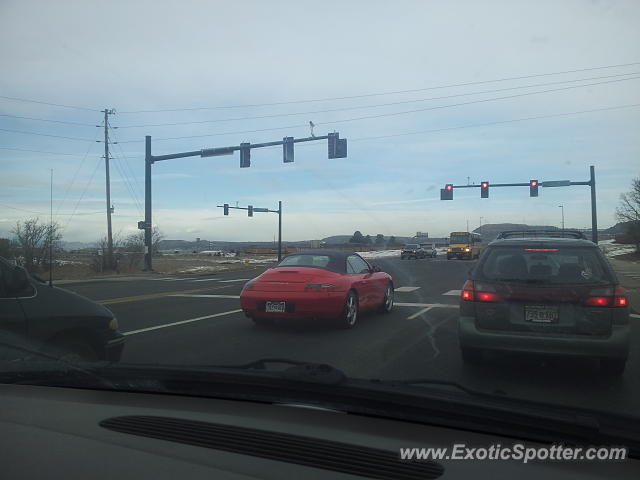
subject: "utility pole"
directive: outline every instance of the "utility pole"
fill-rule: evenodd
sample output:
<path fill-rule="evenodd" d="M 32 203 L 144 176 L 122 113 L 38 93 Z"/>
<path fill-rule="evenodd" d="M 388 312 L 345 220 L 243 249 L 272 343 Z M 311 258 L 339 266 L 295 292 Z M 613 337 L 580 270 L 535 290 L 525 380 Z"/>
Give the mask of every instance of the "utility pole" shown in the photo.
<path fill-rule="evenodd" d="M 111 215 L 113 211 L 111 203 L 110 192 L 110 181 L 109 158 L 109 140 L 108 131 L 109 127 L 108 122 L 108 115 L 116 113 L 114 109 L 109 109 L 105 108 L 102 112 L 104 113 L 104 140 L 105 152 L 104 156 L 105 162 L 106 188 L 107 223 L 107 268 L 109 269 L 113 268 L 113 249 L 112 226 L 112 222 Z"/>
<path fill-rule="evenodd" d="M 279 263 L 282 259 L 282 201 L 279 201 L 278 208 L 278 261 Z"/>
<path fill-rule="evenodd" d="M 562 216 L 562 230 L 564 233 L 565 227 L 564 210 L 564 205 L 560 205 L 557 207 L 561 208 Z"/>

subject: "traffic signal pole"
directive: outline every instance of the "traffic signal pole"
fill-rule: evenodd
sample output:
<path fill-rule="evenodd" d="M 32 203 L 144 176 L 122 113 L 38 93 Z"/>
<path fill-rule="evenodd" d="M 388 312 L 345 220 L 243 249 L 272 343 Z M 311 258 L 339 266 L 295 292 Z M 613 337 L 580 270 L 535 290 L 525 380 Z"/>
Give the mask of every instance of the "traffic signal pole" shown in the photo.
<path fill-rule="evenodd" d="M 278 212 L 278 261 L 279 263 L 282 259 L 282 201 L 279 201 Z"/>
<path fill-rule="evenodd" d="M 545 181 L 531 180 L 526 183 L 515 183 L 489 184 L 489 182 L 483 182 L 477 185 L 460 185 L 446 184 L 444 189 L 441 189 L 441 200 L 453 200 L 453 190 L 463 188 L 481 188 L 481 198 L 488 198 L 489 194 L 489 187 L 530 187 L 530 196 L 538 196 L 537 191 L 538 186 L 547 187 L 562 187 L 582 185 L 590 186 L 592 227 L 592 241 L 597 244 L 598 242 L 597 218 L 596 197 L 596 190 L 595 167 L 590 165 L 590 179 L 587 181 L 575 181 L 565 180 Z M 535 188 L 535 194 L 533 193 Z"/>
<path fill-rule="evenodd" d="M 254 207 L 250 205 L 246 207 L 232 206 L 228 204 L 221 205 L 217 205 L 218 208 L 224 208 L 224 215 L 228 215 L 229 209 L 240 210 L 248 210 L 248 216 L 252 217 L 254 212 L 259 213 L 278 213 L 278 261 L 281 261 L 282 257 L 282 201 L 278 201 L 278 210 L 271 210 L 267 208 Z"/>
<path fill-rule="evenodd" d="M 152 214 L 152 195 L 151 172 L 152 159 L 151 150 L 151 136 L 146 136 L 145 139 L 145 218 L 143 227 L 145 239 L 144 266 L 144 271 L 151 271 L 152 269 Z"/>
<path fill-rule="evenodd" d="M 144 271 L 152 271 L 152 212 L 151 179 L 151 167 L 155 162 L 195 156 L 206 157 L 229 155 L 233 155 L 235 151 L 240 151 L 240 168 L 250 167 L 250 153 L 251 149 L 283 145 L 283 163 L 290 163 L 294 161 L 294 153 L 293 144 L 304 142 L 322 140 L 328 140 L 328 159 L 347 158 L 347 139 L 340 139 L 338 131 L 325 135 L 300 138 L 284 137 L 282 141 L 277 141 L 251 144 L 245 143 L 235 146 L 202 149 L 200 150 L 153 156 L 151 150 L 151 136 L 145 136 L 145 220 L 138 222 L 138 229 L 145 231 L 145 252 Z M 282 209 L 281 202 L 279 202 L 279 211 L 261 209 L 265 211 L 279 213 L 279 236 L 281 237 L 281 217 Z M 281 257 L 281 238 L 279 242 L 279 260 Z"/>

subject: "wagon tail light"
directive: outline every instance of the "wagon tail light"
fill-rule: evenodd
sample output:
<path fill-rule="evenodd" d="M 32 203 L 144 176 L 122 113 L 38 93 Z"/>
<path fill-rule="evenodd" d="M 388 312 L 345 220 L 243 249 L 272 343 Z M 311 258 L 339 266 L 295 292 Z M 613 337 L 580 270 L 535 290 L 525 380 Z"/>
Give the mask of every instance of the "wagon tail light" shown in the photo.
<path fill-rule="evenodd" d="M 500 296 L 495 291 L 494 287 L 488 284 L 476 283 L 471 280 L 467 280 L 465 283 L 461 292 L 461 300 L 475 302 L 497 302 L 501 300 Z"/>
<path fill-rule="evenodd" d="M 595 289 L 589 292 L 589 296 L 585 298 L 584 303 L 585 306 L 600 307 L 628 307 L 628 301 L 625 289 L 622 287 L 618 286 L 614 288 L 610 287 L 601 289 Z"/>
<path fill-rule="evenodd" d="M 334 284 L 322 283 L 307 283 L 305 289 L 305 291 L 310 291 L 323 292 L 332 291 L 336 288 Z"/>

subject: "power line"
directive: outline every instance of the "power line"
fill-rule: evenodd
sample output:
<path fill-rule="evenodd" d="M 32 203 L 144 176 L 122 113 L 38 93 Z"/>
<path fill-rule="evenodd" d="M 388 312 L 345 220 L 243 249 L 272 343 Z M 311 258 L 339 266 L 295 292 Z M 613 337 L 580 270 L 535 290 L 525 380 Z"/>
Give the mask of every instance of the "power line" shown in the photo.
<path fill-rule="evenodd" d="M 527 117 L 475 124 L 449 127 L 417 131 L 383 135 L 375 136 L 350 138 L 349 142 L 365 141 L 407 136 L 441 132 L 460 129 L 476 128 L 528 121 L 533 120 L 553 118 L 615 110 L 640 107 L 640 103 L 635 104 L 631 104 L 607 107 L 570 112 L 563 112 L 552 114 Z M 305 143 L 301 143 L 295 148 L 310 147 L 319 147 L 319 144 Z M 281 146 L 273 146 L 271 147 L 263 147 L 266 149 L 281 149 Z"/>
<path fill-rule="evenodd" d="M 120 163 L 120 161 L 117 156 L 113 156 L 114 163 L 131 197 L 134 202 L 139 214 L 142 215 L 142 208 L 138 198 L 129 180 L 128 175 L 124 172 L 123 168 Z"/>
<path fill-rule="evenodd" d="M 114 162 L 123 180 L 128 191 L 135 203 L 137 207 L 139 214 L 142 215 L 142 210 L 140 202 L 136 192 L 133 186 L 133 182 L 130 180 L 128 171 L 121 165 L 125 162 L 114 155 L 112 158 L 114 159 Z M 113 132 L 113 128 L 109 121 L 108 126 L 112 134 Z"/>
<path fill-rule="evenodd" d="M 56 152 L 38 150 L 26 149 L 11 147 L 4 147 L 0 146 L 0 149 L 4 150 L 19 151 L 23 152 L 40 153 L 53 155 L 72 156 L 80 156 L 82 155 L 78 153 Z"/>
<path fill-rule="evenodd" d="M 640 77 L 635 77 L 578 85 L 563 87 L 532 92 L 527 92 L 511 95 L 456 103 L 395 112 L 371 115 L 321 122 L 316 122 L 316 125 L 338 124 L 356 121 L 403 115 L 422 112 L 455 107 L 488 102 L 515 98 L 548 93 L 617 82 L 640 79 Z M 210 134 L 158 138 L 153 141 L 159 141 L 209 137 L 269 131 L 288 129 L 306 126 L 308 124 L 299 124 L 251 130 L 226 132 Z M 126 140 L 118 143 L 125 143 L 142 142 L 145 140 Z"/>
<path fill-rule="evenodd" d="M 68 196 L 69 192 L 75 181 L 79 172 L 82 168 L 88 156 L 91 149 L 95 144 L 95 140 L 96 140 L 99 132 L 96 132 L 93 141 L 90 142 L 84 155 L 80 163 L 73 176 L 71 182 L 67 186 L 65 190 L 64 196 L 62 200 L 58 206 L 56 210 L 56 218 L 60 209 L 65 202 Z"/>
<path fill-rule="evenodd" d="M 478 124 L 474 124 L 418 131 L 367 137 L 362 137 L 350 139 L 351 142 L 364 141 L 389 138 L 439 132 L 460 129 L 474 128 L 519 122 L 542 119 L 552 118 L 599 112 L 640 107 L 640 103 L 615 106 L 570 112 L 564 112 L 553 114 L 519 118 Z M 304 144 L 300 146 L 309 146 Z"/>
<path fill-rule="evenodd" d="M 308 123 L 304 123 L 300 124 L 290 125 L 285 126 L 275 127 L 260 129 L 249 130 L 229 132 L 225 132 L 212 134 L 196 135 L 173 137 L 158 138 L 154 138 L 154 141 L 160 141 L 171 140 L 184 139 L 199 138 L 217 136 L 229 135 L 234 134 L 255 133 L 268 131 L 281 130 L 293 128 L 302 127 L 308 126 Z M 127 143 L 133 143 L 144 142 L 144 140 L 126 140 L 124 141 L 119 141 L 118 144 Z"/>
<path fill-rule="evenodd" d="M 128 125 L 113 127 L 121 129 L 188 125 L 252 120 L 267 119 L 292 116 L 307 115 L 364 109 L 376 108 L 396 105 L 416 103 L 428 101 L 483 94 L 554 85 L 593 80 L 614 78 L 632 75 L 639 75 L 640 72 L 631 72 L 629 73 L 585 78 L 552 82 L 533 84 L 472 92 L 410 100 L 383 103 L 352 107 L 345 107 L 329 109 L 285 113 L 255 116 L 235 117 L 231 118 L 194 121 L 162 123 L 150 124 Z"/>
<path fill-rule="evenodd" d="M 94 177 L 100 166 L 101 162 L 101 158 L 99 158 L 97 163 L 91 176 L 85 186 L 74 208 L 73 212 L 70 216 L 61 232 L 63 232 L 67 229 L 69 224 L 73 218 L 76 214 L 78 207 L 80 203 L 83 199 L 85 194 L 93 180 Z M 103 213 L 102 211 L 99 213 Z"/>
<path fill-rule="evenodd" d="M 121 146 L 117 141 L 117 138 L 113 132 L 113 135 L 115 142 L 114 142 L 117 146 L 120 152 L 121 156 L 124 160 L 123 162 L 126 168 L 129 172 L 133 181 L 137 187 L 137 191 L 141 192 L 141 196 L 145 196 L 143 195 L 144 190 L 137 177 L 133 171 L 130 165 L 130 159 L 125 153 Z"/>
<path fill-rule="evenodd" d="M 101 111 L 98 109 L 94 109 L 86 107 L 53 103 L 36 100 L 15 97 L 5 96 L 0 96 L 0 98 L 15 101 L 40 104 L 44 105 L 60 107 L 88 111 L 97 112 Z"/>
<path fill-rule="evenodd" d="M 69 137 L 57 135 L 47 134 L 35 132 L 31 132 L 23 131 L 8 129 L 0 128 L 0 130 L 5 132 L 23 134 L 30 135 L 43 136 L 71 140 L 87 142 L 92 140 L 88 138 Z M 95 140 L 96 143 L 100 143 L 101 141 Z"/>
<path fill-rule="evenodd" d="M 347 96 L 318 98 L 314 99 L 283 101 L 277 102 L 235 105 L 226 106 L 200 107 L 148 110 L 126 111 L 122 111 L 118 113 L 125 114 L 152 113 L 204 110 L 209 110 L 271 106 L 328 101 L 353 99 L 397 94 L 412 93 L 431 90 L 484 84 L 497 82 L 517 80 L 547 76 L 575 73 L 598 70 L 613 68 L 617 68 L 640 65 L 640 62 L 630 62 L 632 63 L 602 66 L 553 72 L 501 78 L 482 81 L 466 82 L 462 83 L 441 85 L 429 87 L 413 89 L 381 92 Z"/>
<path fill-rule="evenodd" d="M 32 117 L 21 116 L 8 114 L 0 114 L 0 116 L 5 117 L 19 119 L 45 122 L 70 125 L 81 126 L 93 127 L 96 125 L 91 124 L 76 122 L 56 120 L 40 118 Z"/>
<path fill-rule="evenodd" d="M 40 212 L 11 206 L 6 204 L 0 203 L 0 206 L 14 210 L 29 213 L 40 215 L 48 215 L 48 212 Z M 76 215 L 94 215 L 98 213 L 104 213 L 101 211 L 96 211 L 92 212 L 86 212 L 76 213 Z M 60 214 L 55 214 L 58 215 L 75 215 L 71 213 L 58 213 Z"/>
<path fill-rule="evenodd" d="M 476 100 L 445 105 L 429 107 L 418 109 L 389 113 L 364 116 L 338 120 L 322 122 L 317 122 L 316 125 L 343 123 L 362 120 L 402 115 L 440 109 L 494 101 L 521 97 L 540 94 L 549 93 L 590 86 L 605 84 L 629 80 L 640 79 L 640 77 L 635 77 L 594 83 L 575 86 L 564 87 L 533 92 L 529 92 L 493 98 Z"/>

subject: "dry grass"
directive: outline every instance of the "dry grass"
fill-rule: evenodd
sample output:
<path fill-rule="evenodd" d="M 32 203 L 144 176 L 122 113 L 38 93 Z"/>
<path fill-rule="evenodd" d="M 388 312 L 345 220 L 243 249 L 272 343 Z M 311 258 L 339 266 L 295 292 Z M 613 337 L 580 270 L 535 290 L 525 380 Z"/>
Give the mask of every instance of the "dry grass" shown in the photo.
<path fill-rule="evenodd" d="M 270 257 L 252 256 L 243 256 L 236 258 L 228 258 L 194 254 L 192 255 L 164 255 L 153 258 L 153 269 L 155 273 L 168 275 L 173 274 L 205 275 L 237 270 L 243 270 L 272 265 L 276 261 Z M 116 271 L 96 271 L 92 257 L 70 256 L 59 260 L 63 264 L 55 265 L 53 272 L 53 280 L 73 280 L 118 275 L 131 275 L 142 274 L 143 262 L 132 266 L 122 261 Z M 44 279 L 48 279 L 49 271 L 42 271 L 35 274 Z"/>

